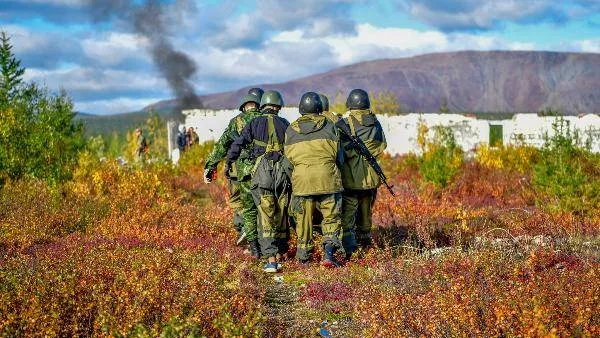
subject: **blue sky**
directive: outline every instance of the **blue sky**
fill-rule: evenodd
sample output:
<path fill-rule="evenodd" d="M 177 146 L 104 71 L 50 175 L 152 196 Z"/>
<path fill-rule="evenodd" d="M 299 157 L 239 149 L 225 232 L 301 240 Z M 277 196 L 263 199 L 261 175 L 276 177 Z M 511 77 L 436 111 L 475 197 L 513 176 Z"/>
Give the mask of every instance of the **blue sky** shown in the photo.
<path fill-rule="evenodd" d="M 412 56 L 426 53 L 465 50 L 544 50 L 600 53 L 600 0 L 553 1 L 549 0 L 467 0 L 445 1 L 384 0 L 378 1 L 322 0 L 247 0 L 231 1 L 158 0 L 163 7 L 170 38 L 175 48 L 186 52 L 199 66 L 193 81 L 196 91 L 201 94 L 220 92 L 258 83 L 270 83 L 290 80 L 361 61 Z M 66 89 L 73 98 L 78 110 L 100 114 L 137 110 L 150 103 L 173 96 L 166 82 L 155 68 L 148 52 L 149 41 L 133 32 L 123 12 L 101 21 L 94 17 L 89 7 L 94 0 L 0 0 L 0 30 L 8 32 L 12 37 L 15 52 L 27 68 L 26 79 L 46 84 L 51 90 Z M 104 0 L 116 4 L 131 3 L 124 0 Z M 138 5 L 149 0 L 134 0 Z"/>

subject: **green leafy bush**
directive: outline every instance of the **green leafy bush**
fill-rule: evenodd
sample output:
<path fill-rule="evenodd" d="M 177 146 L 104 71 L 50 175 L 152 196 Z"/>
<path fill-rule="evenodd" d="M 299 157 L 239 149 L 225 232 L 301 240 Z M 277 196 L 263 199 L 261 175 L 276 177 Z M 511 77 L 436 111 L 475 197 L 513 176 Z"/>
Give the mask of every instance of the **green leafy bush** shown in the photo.
<path fill-rule="evenodd" d="M 592 153 L 583 146 L 578 130 L 571 130 L 567 120 L 558 117 L 553 124 L 553 136 L 546 136 L 546 141 L 541 151 L 539 161 L 533 166 L 533 183 L 537 192 L 541 195 L 539 201 L 552 209 L 574 212 L 587 213 L 600 208 L 600 156 Z"/>
<path fill-rule="evenodd" d="M 449 185 L 460 170 L 463 164 L 463 152 L 456 142 L 455 136 L 450 128 L 441 126 L 437 126 L 433 128 L 434 135 L 431 140 L 426 139 L 429 128 L 421 123 L 418 128 L 418 142 L 422 152 L 419 171 L 422 176 L 427 182 L 431 183 L 437 188 L 443 188 Z"/>

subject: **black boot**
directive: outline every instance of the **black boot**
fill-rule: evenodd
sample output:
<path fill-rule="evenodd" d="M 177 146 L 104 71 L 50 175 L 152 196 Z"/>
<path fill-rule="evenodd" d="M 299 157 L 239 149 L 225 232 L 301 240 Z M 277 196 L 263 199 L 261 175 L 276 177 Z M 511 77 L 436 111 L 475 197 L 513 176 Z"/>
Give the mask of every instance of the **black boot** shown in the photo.
<path fill-rule="evenodd" d="M 335 247 L 330 244 L 326 244 L 324 248 L 324 253 L 323 260 L 322 264 L 327 267 L 332 268 L 339 267 L 340 265 L 334 255 L 336 250 Z"/>
<path fill-rule="evenodd" d="M 249 244 L 251 256 L 257 259 L 259 259 L 261 256 L 260 252 L 260 248 L 258 240 L 252 240 L 254 241 L 250 241 Z"/>

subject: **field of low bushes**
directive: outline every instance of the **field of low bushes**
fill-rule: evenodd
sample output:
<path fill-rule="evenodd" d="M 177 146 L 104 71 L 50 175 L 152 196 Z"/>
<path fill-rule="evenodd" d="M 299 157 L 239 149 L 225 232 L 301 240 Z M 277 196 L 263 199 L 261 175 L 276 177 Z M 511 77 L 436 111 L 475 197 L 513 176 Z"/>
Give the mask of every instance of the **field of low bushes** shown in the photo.
<path fill-rule="evenodd" d="M 179 167 L 156 163 L 141 168 L 122 166 L 113 160 L 99 161 L 94 152 L 83 152 L 71 180 L 58 185 L 35 179 L 8 180 L 0 190 L 0 336 L 233 337 L 314 337 L 322 326 L 336 337 L 386 337 L 399 336 L 598 337 L 600 331 L 600 159 L 570 138 L 554 138 L 541 150 L 518 145 L 495 148 L 481 147 L 470 157 L 455 147 L 447 134 L 440 139 L 423 139 L 423 154 L 382 158 L 382 163 L 397 194 L 396 198 L 381 188 L 375 208 L 375 249 L 359 252 L 340 269 L 325 269 L 318 264 L 318 255 L 308 268 L 286 260 L 282 276 L 265 276 L 260 270 L 261 264 L 245 255 L 236 245 L 224 181 L 209 186 L 202 183 L 203 160 L 212 145 L 196 146 L 186 154 Z"/>

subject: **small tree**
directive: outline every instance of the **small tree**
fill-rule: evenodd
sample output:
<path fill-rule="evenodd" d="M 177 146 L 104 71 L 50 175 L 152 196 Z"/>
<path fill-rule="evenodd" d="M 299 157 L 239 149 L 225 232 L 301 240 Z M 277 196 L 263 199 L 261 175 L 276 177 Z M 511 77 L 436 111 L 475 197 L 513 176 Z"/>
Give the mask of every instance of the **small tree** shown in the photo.
<path fill-rule="evenodd" d="M 74 124 L 73 119 L 75 115 L 72 103 L 64 91 L 57 95 L 50 95 L 45 88 L 40 88 L 34 83 L 27 84 L 23 82 L 23 76 L 25 69 L 20 66 L 20 61 L 13 55 L 10 40 L 5 33 L 0 33 L 0 184 L 7 179 L 18 179 L 25 176 L 41 178 L 53 183 L 63 181 L 70 177 L 71 170 L 75 166 L 78 152 L 85 146 L 82 124 Z"/>

